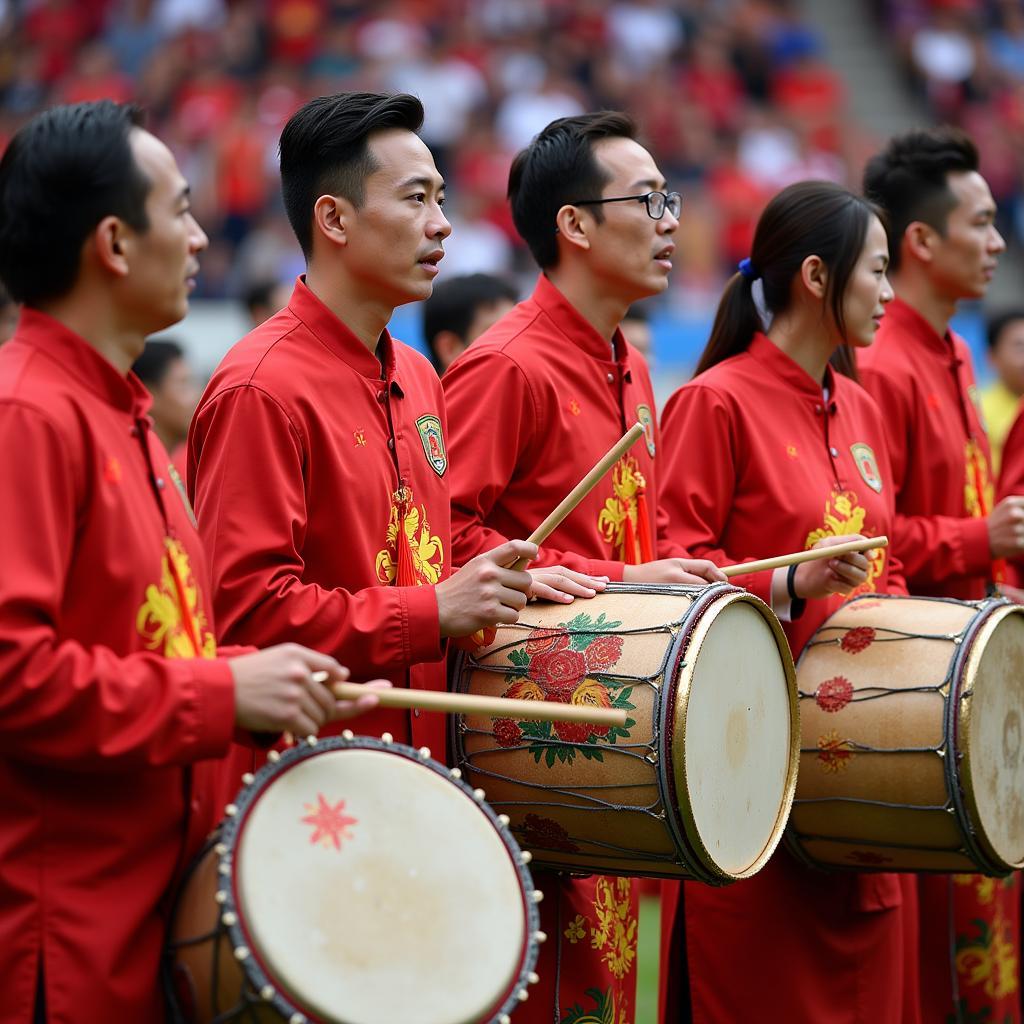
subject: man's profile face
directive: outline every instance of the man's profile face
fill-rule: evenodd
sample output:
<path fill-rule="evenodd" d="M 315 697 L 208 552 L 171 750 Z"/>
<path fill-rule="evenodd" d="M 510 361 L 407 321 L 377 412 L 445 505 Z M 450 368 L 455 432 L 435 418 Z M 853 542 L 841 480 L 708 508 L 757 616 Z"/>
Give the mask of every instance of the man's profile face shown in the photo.
<path fill-rule="evenodd" d="M 586 253 L 587 264 L 601 290 L 627 304 L 664 291 L 667 287 L 675 247 L 672 237 L 679 222 L 666 210 L 661 220 L 654 220 L 648 214 L 643 201 L 606 203 L 598 207 L 581 207 L 583 217 L 594 217 L 592 211 L 600 209 L 604 221 L 594 223 L 589 233 L 592 248 Z M 618 137 L 601 140 L 594 145 L 594 158 L 611 179 L 602 191 L 602 198 L 633 196 L 656 191 L 667 191 L 666 182 L 649 152 L 632 139 Z"/>
<path fill-rule="evenodd" d="M 367 301 L 386 308 L 429 298 L 443 253 L 443 242 L 451 232 L 451 227 L 443 212 L 444 184 L 428 148 L 416 134 L 404 129 L 390 129 L 370 136 L 369 149 L 377 168 L 365 180 L 363 201 L 347 224 L 344 257 L 348 271 L 361 285 L 361 295 Z"/>
<path fill-rule="evenodd" d="M 1001 380 L 1015 394 L 1024 396 L 1024 318 L 1011 320 L 1000 331 L 991 355 L 992 362 Z"/>
<path fill-rule="evenodd" d="M 956 300 L 984 297 L 995 271 L 999 256 L 1007 247 L 995 224 L 996 205 L 986 181 L 978 172 L 951 172 L 947 178 L 949 188 L 956 200 L 956 205 L 948 214 L 945 232 L 938 239 L 933 251 L 930 276 L 937 291 L 945 297 Z"/>
<path fill-rule="evenodd" d="M 124 244 L 124 254 L 130 271 L 120 285 L 118 300 L 121 310 L 143 335 L 157 332 L 182 319 L 188 310 L 188 297 L 194 286 L 199 267 L 198 254 L 208 245 L 208 239 L 192 216 L 188 187 L 169 149 L 149 132 L 137 128 L 132 130 L 130 144 L 136 164 L 150 182 L 145 208 L 149 224 L 142 232 L 130 228 Z"/>

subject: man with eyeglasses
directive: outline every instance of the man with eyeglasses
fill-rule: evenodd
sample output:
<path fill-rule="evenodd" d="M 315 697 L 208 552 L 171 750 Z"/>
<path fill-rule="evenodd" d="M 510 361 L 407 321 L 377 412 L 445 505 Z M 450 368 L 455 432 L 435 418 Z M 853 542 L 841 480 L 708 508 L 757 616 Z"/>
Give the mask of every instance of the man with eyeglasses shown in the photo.
<path fill-rule="evenodd" d="M 602 112 L 552 121 L 513 162 L 508 191 L 515 223 L 542 271 L 533 294 L 490 328 L 450 367 L 443 378 L 450 433 L 453 557 L 458 565 L 505 538 L 527 535 L 629 427 L 638 420 L 646 427 L 645 443 L 636 445 L 551 536 L 536 564 L 556 564 L 628 582 L 699 583 L 726 578 L 709 562 L 689 559 L 685 550 L 665 540 L 656 503 L 657 430 L 653 392 L 645 361 L 624 339 L 618 326 L 632 303 L 666 290 L 682 199 L 667 186 L 650 153 L 637 142 L 635 124 L 624 113 Z M 605 1020 L 635 1019 L 637 900 L 629 879 L 566 879 L 536 871 L 536 880 L 548 897 L 541 903 L 542 928 L 552 939 L 541 949 L 540 984 L 516 1016 L 517 1023 L 577 1020 L 582 1014 Z"/>

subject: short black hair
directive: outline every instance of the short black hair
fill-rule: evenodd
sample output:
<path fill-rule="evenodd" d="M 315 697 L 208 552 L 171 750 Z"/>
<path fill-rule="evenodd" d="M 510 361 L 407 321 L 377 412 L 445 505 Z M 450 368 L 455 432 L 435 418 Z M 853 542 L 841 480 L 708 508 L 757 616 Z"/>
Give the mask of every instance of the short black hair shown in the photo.
<path fill-rule="evenodd" d="M 277 281 L 266 279 L 251 284 L 244 290 L 243 301 L 250 314 L 255 314 L 257 310 L 270 305 L 278 285 Z"/>
<path fill-rule="evenodd" d="M 306 258 L 312 254 L 313 209 L 317 199 L 324 194 L 340 195 L 358 207 L 363 202 L 365 178 L 377 169 L 368 147 L 369 135 L 379 131 L 398 128 L 418 133 L 425 115 L 420 100 L 407 94 L 339 93 L 317 98 L 307 103 L 289 119 L 281 135 L 279 146 L 283 201 L 290 223 Z"/>
<path fill-rule="evenodd" d="M 133 371 L 147 387 L 151 389 L 160 386 L 172 363 L 185 357 L 184 348 L 177 342 L 170 339 L 147 340 L 142 353 L 131 367 Z"/>
<path fill-rule="evenodd" d="M 625 320 L 631 320 L 644 323 L 650 323 L 650 314 L 646 306 L 641 303 L 636 303 L 628 308 L 622 319 Z"/>
<path fill-rule="evenodd" d="M 1017 307 L 1008 309 L 990 318 L 987 323 L 986 332 L 986 339 L 989 351 L 994 351 L 998 346 L 1002 332 L 1011 324 L 1020 321 L 1024 321 L 1024 307 Z"/>
<path fill-rule="evenodd" d="M 435 286 L 431 295 L 423 304 L 423 327 L 425 340 L 435 367 L 440 373 L 442 368 L 435 349 L 435 340 L 438 334 L 446 330 L 454 332 L 462 341 L 466 341 L 468 331 L 479 308 L 503 300 L 514 302 L 518 300 L 517 290 L 512 284 L 501 278 L 481 273 L 453 277 Z"/>
<path fill-rule="evenodd" d="M 603 111 L 594 113 L 557 119 L 540 132 L 514 159 L 509 175 L 508 194 L 516 229 L 527 244 L 538 265 L 544 270 L 557 265 L 556 217 L 560 208 L 574 202 L 598 199 L 610 178 L 601 168 L 593 153 L 593 144 L 607 138 L 637 138 L 636 124 L 625 112 Z M 603 216 L 601 206 L 589 207 L 599 222 Z"/>
<path fill-rule="evenodd" d="M 152 184 L 136 163 L 130 144 L 131 131 L 142 126 L 142 113 L 139 107 L 103 101 L 53 107 L 34 117 L 16 133 L 0 160 L 0 279 L 15 300 L 33 306 L 65 295 L 77 280 L 83 243 L 103 218 L 115 215 L 140 232 L 149 228 L 145 205 Z"/>
<path fill-rule="evenodd" d="M 949 186 L 948 174 L 977 171 L 979 166 L 978 150 L 970 137 L 955 127 L 946 126 L 937 128 L 911 131 L 891 138 L 885 149 L 871 158 L 866 165 L 863 180 L 863 194 L 886 212 L 889 225 L 890 269 L 899 269 L 901 243 L 907 227 L 916 220 L 926 223 L 941 234 L 945 233 L 949 213 L 956 207 L 957 201 Z"/>

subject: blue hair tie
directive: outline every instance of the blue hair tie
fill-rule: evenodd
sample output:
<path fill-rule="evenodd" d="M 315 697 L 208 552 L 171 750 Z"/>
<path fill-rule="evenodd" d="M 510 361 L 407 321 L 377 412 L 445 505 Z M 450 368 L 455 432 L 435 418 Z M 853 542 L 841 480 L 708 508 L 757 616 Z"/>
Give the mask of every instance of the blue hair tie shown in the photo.
<path fill-rule="evenodd" d="M 754 280 L 758 276 L 753 266 L 751 259 L 749 257 L 741 260 L 738 265 L 738 270 L 743 277 L 749 280 Z"/>

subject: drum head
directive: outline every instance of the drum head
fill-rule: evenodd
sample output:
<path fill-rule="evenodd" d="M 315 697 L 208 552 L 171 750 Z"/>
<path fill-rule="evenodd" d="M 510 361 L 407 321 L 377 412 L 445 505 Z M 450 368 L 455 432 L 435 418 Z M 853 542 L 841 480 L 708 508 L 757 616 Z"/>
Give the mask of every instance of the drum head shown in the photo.
<path fill-rule="evenodd" d="M 966 737 L 959 737 L 968 800 L 979 838 L 992 854 L 1008 868 L 1024 866 L 1024 691 L 1024 607 L 1014 606 L 999 609 L 985 625 L 974 644 L 961 694 L 961 722 L 966 722 Z"/>
<path fill-rule="evenodd" d="M 523 886 L 509 850 L 492 822 L 468 794 L 428 766 L 383 749 L 329 750 L 296 763 L 267 784 L 242 823 L 235 862 L 235 886 L 242 919 L 254 953 L 272 979 L 304 1010 L 334 1024 L 394 1024 L 399 1021 L 441 1024 L 477 1021 L 494 1011 L 516 979 L 523 963 L 528 921 Z"/>
<path fill-rule="evenodd" d="M 793 662 L 783 633 L 772 626 L 768 607 L 748 597 L 731 600 L 722 607 L 712 606 L 698 626 L 686 658 L 690 677 L 684 731 L 685 790 L 698 840 L 715 866 L 728 876 L 742 879 L 762 867 L 781 838 L 795 789 L 798 730 Z"/>

